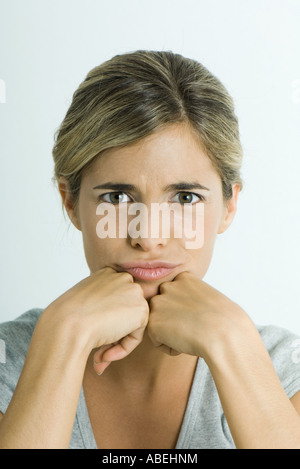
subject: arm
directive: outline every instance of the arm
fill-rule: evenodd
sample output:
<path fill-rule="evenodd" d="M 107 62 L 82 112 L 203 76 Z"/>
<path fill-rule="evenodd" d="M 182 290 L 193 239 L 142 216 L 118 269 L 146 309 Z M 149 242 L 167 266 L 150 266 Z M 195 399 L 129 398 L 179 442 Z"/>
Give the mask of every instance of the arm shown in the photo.
<path fill-rule="evenodd" d="M 253 326 L 249 325 L 245 331 L 239 330 L 238 334 L 228 334 L 225 340 L 207 355 L 206 360 L 216 385 L 225 415 L 237 448 L 258 449 L 300 449 L 300 416 L 285 393 L 275 371 L 268 353 L 257 331 Z"/>
<path fill-rule="evenodd" d="M 18 384 L 9 406 L 0 424 L 0 448 L 67 448 L 70 440 L 88 352 L 76 337 L 72 345 L 72 335 L 68 333 L 67 328 L 60 326 L 59 331 L 51 331 L 51 334 L 45 334 L 42 324 L 38 324 L 35 331 Z M 45 323 L 44 319 L 40 322 Z"/>
<path fill-rule="evenodd" d="M 80 390 L 87 360 L 91 352 L 96 348 L 119 342 L 114 346 L 121 357 L 126 356 L 141 342 L 148 319 L 148 305 L 143 295 L 141 287 L 133 282 L 133 278 L 127 273 L 118 273 L 110 268 L 105 268 L 85 279 L 52 303 L 42 314 L 35 329 L 20 378 L 9 406 L 0 423 L 0 449 L 37 448 L 68 448 L 73 427 Z"/>
<path fill-rule="evenodd" d="M 164 351 L 172 354 L 176 351 L 202 357 L 206 361 L 216 385 L 224 412 L 237 448 L 300 448 L 300 417 L 285 393 L 277 376 L 268 353 L 255 326 L 245 312 L 239 306 L 210 286 L 190 273 L 185 272 L 177 276 L 173 281 L 161 285 L 160 294 L 151 299 L 151 312 L 148 327 L 148 333 L 154 344 Z"/>

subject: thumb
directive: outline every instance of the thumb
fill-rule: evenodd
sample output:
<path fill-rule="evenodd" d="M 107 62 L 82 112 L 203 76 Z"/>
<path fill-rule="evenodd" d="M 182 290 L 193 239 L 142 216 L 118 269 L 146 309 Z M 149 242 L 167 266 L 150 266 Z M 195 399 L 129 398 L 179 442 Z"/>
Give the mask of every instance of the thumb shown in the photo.
<path fill-rule="evenodd" d="M 109 344 L 101 347 L 95 352 L 94 357 L 94 362 L 93 366 L 97 374 L 101 375 L 110 364 L 113 361 L 119 360 L 124 358 L 128 355 L 141 343 L 145 329 L 145 327 L 142 327 L 131 333 L 126 336 L 118 342 L 113 344 Z"/>
<path fill-rule="evenodd" d="M 109 365 L 111 363 L 103 359 L 104 352 L 115 345 L 113 344 L 109 344 L 107 345 L 102 346 L 94 353 L 93 360 L 93 367 L 95 372 L 100 376 Z"/>

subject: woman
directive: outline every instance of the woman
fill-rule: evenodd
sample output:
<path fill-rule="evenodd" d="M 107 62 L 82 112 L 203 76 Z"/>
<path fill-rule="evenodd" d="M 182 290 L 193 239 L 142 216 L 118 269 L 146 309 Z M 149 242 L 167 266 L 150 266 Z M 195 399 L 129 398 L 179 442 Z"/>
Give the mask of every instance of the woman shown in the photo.
<path fill-rule="evenodd" d="M 300 366 L 295 353 L 298 339 L 287 331 L 274 327 L 256 328 L 242 308 L 202 280 L 210 264 L 216 236 L 228 229 L 236 212 L 238 195 L 242 185 L 240 170 L 242 154 L 232 99 L 219 81 L 199 63 L 169 52 L 138 51 L 115 57 L 90 72 L 73 96 L 73 101 L 59 130 L 53 152 L 56 178 L 64 206 L 73 224 L 82 234 L 86 258 L 91 274 L 42 310 L 32 310 L 15 320 L 1 326 L 1 338 L 6 343 L 6 363 L 1 365 L 0 448 L 300 448 Z M 175 212 L 164 212 L 164 220 L 169 217 L 170 232 L 166 234 L 159 219 L 159 236 L 148 230 L 157 203 L 161 207 L 175 206 Z M 175 228 L 188 222 L 197 223 L 204 236 L 199 246 L 188 244 L 190 237 L 185 230 L 175 237 Z M 140 211 L 133 212 L 134 204 L 139 204 Z"/>

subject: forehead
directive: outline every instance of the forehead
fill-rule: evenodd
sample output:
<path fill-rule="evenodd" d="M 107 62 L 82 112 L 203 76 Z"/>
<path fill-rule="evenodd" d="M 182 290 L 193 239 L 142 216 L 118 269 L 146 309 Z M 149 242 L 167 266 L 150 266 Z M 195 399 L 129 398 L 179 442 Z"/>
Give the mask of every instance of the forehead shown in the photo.
<path fill-rule="evenodd" d="M 199 139 L 187 124 L 174 124 L 155 132 L 151 135 L 136 143 L 121 147 L 108 150 L 102 153 L 95 161 L 88 171 L 87 176 L 96 182 L 109 178 L 109 179 L 126 180 L 126 182 L 141 181 L 144 179 L 155 179 L 156 182 L 163 181 L 170 181 L 176 179 L 182 180 L 184 178 L 194 179 L 198 177 L 202 179 L 204 177 L 209 178 L 218 176 Z"/>

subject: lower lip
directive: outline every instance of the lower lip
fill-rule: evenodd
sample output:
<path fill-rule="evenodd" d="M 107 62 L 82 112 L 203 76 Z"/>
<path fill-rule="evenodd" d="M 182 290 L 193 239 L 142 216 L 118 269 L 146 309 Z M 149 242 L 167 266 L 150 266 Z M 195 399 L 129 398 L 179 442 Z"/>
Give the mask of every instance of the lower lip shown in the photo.
<path fill-rule="evenodd" d="M 126 271 L 131 274 L 134 278 L 142 280 L 157 280 L 165 277 L 175 270 L 175 268 L 157 267 L 159 268 L 146 268 L 136 267 L 134 268 L 127 268 Z"/>

